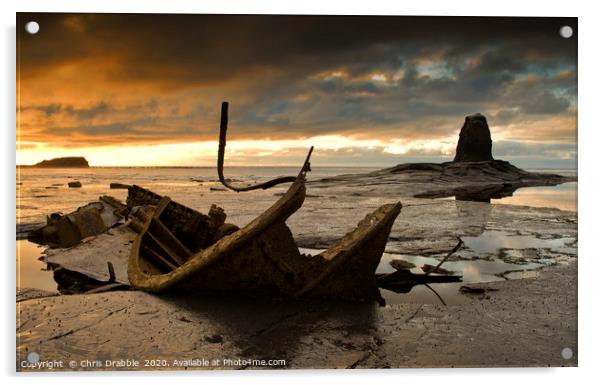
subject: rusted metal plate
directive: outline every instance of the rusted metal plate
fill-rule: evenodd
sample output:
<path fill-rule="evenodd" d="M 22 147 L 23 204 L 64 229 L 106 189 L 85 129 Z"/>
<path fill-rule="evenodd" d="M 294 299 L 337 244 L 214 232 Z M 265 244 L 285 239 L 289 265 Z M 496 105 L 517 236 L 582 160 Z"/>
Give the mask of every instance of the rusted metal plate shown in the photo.
<path fill-rule="evenodd" d="M 45 253 L 44 260 L 48 263 L 61 266 L 66 269 L 84 274 L 94 279 L 101 281 L 107 281 L 111 278 L 107 266 L 107 262 L 111 262 L 114 266 L 116 282 L 125 284 L 129 284 L 127 273 L 127 262 L 132 244 L 137 234 L 128 227 L 124 225 L 111 229 L 104 233 L 96 236 L 85 239 L 84 241 L 70 248 L 64 249 L 48 249 Z"/>

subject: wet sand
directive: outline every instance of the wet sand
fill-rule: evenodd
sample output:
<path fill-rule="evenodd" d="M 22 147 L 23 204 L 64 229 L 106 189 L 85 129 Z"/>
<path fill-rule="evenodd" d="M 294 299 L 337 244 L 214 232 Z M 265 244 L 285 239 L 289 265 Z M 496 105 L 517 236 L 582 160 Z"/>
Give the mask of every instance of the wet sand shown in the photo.
<path fill-rule="evenodd" d="M 197 359 L 285 359 L 287 368 L 355 368 L 573 366 L 577 365 L 577 263 L 546 268 L 538 278 L 490 283 L 482 286 L 490 289 L 484 294 L 468 295 L 469 301 L 461 305 L 399 304 L 380 307 L 374 304 L 357 304 L 326 302 L 256 301 L 236 298 L 186 297 L 157 296 L 137 291 L 65 296 L 23 300 L 17 304 L 18 369 L 27 352 L 35 351 L 44 359 L 75 361 L 79 371 L 84 360 L 140 360 L 165 360 L 167 366 L 137 368 L 150 370 L 159 369 L 182 370 L 173 362 Z M 258 366 L 225 365 L 222 360 L 220 365 L 193 367 L 187 369 L 252 369 Z M 576 353 L 571 359 L 564 359 L 560 353 L 566 346 Z M 101 367 L 96 369 L 118 370 L 127 368 Z"/>
<path fill-rule="evenodd" d="M 247 359 L 285 359 L 287 368 L 360 368 L 465 366 L 476 367 L 505 366 L 573 366 L 577 364 L 577 213 L 555 209 L 412 197 L 414 192 L 427 186 L 400 181 L 398 175 L 372 180 L 309 183 L 305 205 L 287 221 L 300 248 L 324 249 L 354 227 L 366 214 L 382 204 L 400 200 L 404 206 L 392 230 L 386 251 L 392 255 L 440 258 L 456 245 L 458 237 L 480 237 L 493 231 L 533 240 L 533 247 L 518 243 L 491 250 L 462 248 L 451 261 L 490 260 L 497 258 L 520 266 L 544 261 L 536 277 L 478 284 L 494 290 L 481 294 L 461 294 L 466 300 L 444 306 L 436 303 L 396 303 L 388 305 L 301 301 L 263 301 L 235 298 L 157 296 L 135 291 L 44 297 L 44 293 L 27 291 L 27 299 L 17 302 L 18 371 L 27 352 L 36 351 L 42 359 L 75 360 L 80 370 L 80 361 L 89 360 L 154 359 L 167 360 L 170 366 L 139 367 L 134 369 L 183 369 L 173 366 L 173 360 L 240 358 Z M 211 202 L 224 206 L 230 222 L 244 225 L 272 204 L 283 188 L 252 193 L 253 204 L 240 204 L 252 196 L 219 191 L 199 195 L 173 191 L 172 198 L 204 212 Z M 196 361 L 190 361 L 189 368 L 256 368 L 246 365 L 193 366 Z M 567 346 L 575 355 L 566 361 L 559 352 Z M 99 274 L 108 274 L 103 266 Z M 116 264 L 117 277 L 121 274 Z"/>

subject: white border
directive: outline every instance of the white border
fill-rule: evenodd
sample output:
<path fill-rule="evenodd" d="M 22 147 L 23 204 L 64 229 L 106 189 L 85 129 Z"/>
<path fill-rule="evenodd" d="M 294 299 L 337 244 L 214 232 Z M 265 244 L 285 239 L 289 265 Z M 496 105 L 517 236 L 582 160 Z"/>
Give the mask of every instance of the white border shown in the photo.
<path fill-rule="evenodd" d="M 470 381 L 491 384 L 506 384 L 510 381 L 532 381 L 564 384 L 599 377 L 597 361 L 600 351 L 600 307 L 595 279 L 601 272 L 599 245 L 594 242 L 600 238 L 600 174 L 599 169 L 602 140 L 600 122 L 601 63 L 599 45 L 601 16 L 595 2 L 563 1 L 530 2 L 522 0 L 507 0 L 498 2 L 468 1 L 434 1 L 390 2 L 377 0 L 363 1 L 331 1 L 307 0 L 294 2 L 278 1 L 189 1 L 183 0 L 145 1 L 105 0 L 94 3 L 71 0 L 22 0 L 16 3 L 5 1 L 1 3 L 2 32 L 1 73 L 3 77 L 0 108 L 3 123 L 2 180 L 2 215 L 1 243 L 5 251 L 2 255 L 4 280 L 2 330 L 5 335 L 1 359 L 3 376 L 14 376 L 14 311 L 14 267 L 15 191 L 13 185 L 15 178 L 13 141 L 15 137 L 15 11 L 43 12 L 214 13 L 361 14 L 511 16 L 579 16 L 579 208 L 579 368 L 553 369 L 404 370 L 326 371 L 309 370 L 276 372 L 222 373 L 124 373 L 118 377 L 145 376 L 145 381 L 162 384 L 175 375 L 178 382 L 208 381 L 221 383 L 244 380 L 253 383 L 304 383 L 321 379 L 327 381 L 342 380 L 350 384 L 372 382 L 382 383 L 443 382 L 447 384 L 465 384 Z M 106 383 L 108 377 L 119 376 L 114 373 L 96 373 L 85 377 L 86 383 Z M 81 375 L 55 375 L 50 382 L 80 383 L 84 380 Z M 45 383 L 50 380 L 39 375 L 17 376 L 26 383 Z"/>

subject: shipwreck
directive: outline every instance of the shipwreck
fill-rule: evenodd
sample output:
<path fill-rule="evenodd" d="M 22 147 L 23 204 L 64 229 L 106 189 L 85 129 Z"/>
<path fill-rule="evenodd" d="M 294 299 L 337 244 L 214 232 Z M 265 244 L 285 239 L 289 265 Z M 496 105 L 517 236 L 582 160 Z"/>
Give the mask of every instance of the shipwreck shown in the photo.
<path fill-rule="evenodd" d="M 113 198 L 105 196 L 65 216 L 57 213 L 48 216 L 46 226 L 29 233 L 29 240 L 56 249 L 47 253 L 46 260 L 62 293 L 95 292 L 133 288 L 154 293 L 172 292 L 230 294 L 260 297 L 314 298 L 360 301 L 375 301 L 384 304 L 379 287 L 405 294 L 415 285 L 439 282 L 458 282 L 462 277 L 445 274 L 440 265 L 422 274 L 415 274 L 397 261 L 395 273 L 375 274 L 382 256 L 393 225 L 403 206 L 398 202 L 382 205 L 360 221 L 355 229 L 343 236 L 326 250 L 316 255 L 302 254 L 286 222 L 303 204 L 306 197 L 306 175 L 310 170 L 311 147 L 298 175 L 277 178 L 260 184 L 235 186 L 225 177 L 223 172 L 228 122 L 228 102 L 222 104 L 217 167 L 219 180 L 228 189 L 238 192 L 266 189 L 284 183 L 292 183 L 287 191 L 264 212 L 242 228 L 226 222 L 227 215 L 222 208 L 212 205 L 208 213 L 204 214 L 137 185 L 123 185 L 129 190 L 125 204 Z M 450 255 L 460 247 L 460 242 Z"/>
<path fill-rule="evenodd" d="M 164 197 L 157 196 L 136 186 L 131 187 L 141 198 L 136 204 L 144 203 L 155 204 L 154 208 L 140 211 L 141 215 L 131 221 L 139 233 L 132 247 L 128 265 L 128 276 L 133 288 L 153 292 L 162 292 L 172 290 L 187 291 L 250 293 L 269 296 L 335 298 L 351 300 L 381 300 L 375 273 L 385 247 L 392 226 L 401 209 L 401 203 L 386 204 L 366 216 L 353 231 L 347 234 L 325 251 L 315 256 L 302 255 L 285 221 L 302 206 L 306 195 L 306 173 L 310 171 L 311 148 L 297 176 L 279 178 L 259 185 L 239 187 L 233 186 L 224 179 L 223 170 L 229 104 L 223 102 L 220 129 L 220 142 L 218 156 L 218 171 L 220 180 L 226 187 L 235 191 L 248 191 L 259 188 L 266 189 L 282 183 L 292 183 L 287 192 L 262 214 L 242 228 L 225 223 L 226 215 L 221 209 L 213 206 L 208 215 L 199 214 Z M 184 225 L 178 219 L 186 216 L 179 214 L 189 211 L 188 223 Z"/>

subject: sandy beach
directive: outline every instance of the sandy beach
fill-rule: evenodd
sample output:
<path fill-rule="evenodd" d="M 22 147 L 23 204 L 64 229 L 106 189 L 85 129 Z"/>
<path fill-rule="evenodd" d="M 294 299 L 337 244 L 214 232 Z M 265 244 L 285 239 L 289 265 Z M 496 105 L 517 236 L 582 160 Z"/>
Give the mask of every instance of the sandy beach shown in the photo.
<path fill-rule="evenodd" d="M 20 290 L 17 304 L 18 370 L 32 370 L 19 367 L 27 352 L 35 351 L 42 356 L 77 362 L 77 367 L 57 368 L 53 370 L 85 369 L 79 363 L 95 358 L 103 362 L 124 359 L 150 360 L 154 366 L 137 369 L 192 369 L 257 368 L 258 362 L 228 361 L 231 365 L 224 364 L 223 358 L 254 360 L 284 359 L 287 364 L 273 367 L 362 368 L 463 366 L 472 367 L 507 366 L 572 366 L 577 364 L 577 278 L 577 212 L 556 209 L 442 199 L 423 199 L 412 197 L 426 187 L 433 190 L 438 184 L 405 183 L 403 175 L 378 177 L 363 174 L 358 176 L 317 180 L 308 184 L 308 196 L 303 207 L 287 221 L 299 246 L 311 250 L 325 249 L 336 239 L 352 229 L 365 213 L 383 204 L 399 199 L 404 206 L 391 232 L 386 248 L 386 257 L 406 259 L 428 257 L 439 260 L 462 236 L 468 243 L 446 263 L 462 263 L 464 275 L 483 264 L 508 264 L 508 271 L 478 275 L 467 286 L 484 289 L 484 293 L 468 294 L 458 292 L 461 284 L 436 284 L 432 287 L 440 293 L 445 305 L 432 294 L 416 290 L 409 294 L 383 293 L 388 305 L 286 300 L 272 301 L 231 297 L 153 295 L 134 291 L 123 291 L 95 294 L 58 295 L 38 290 Z M 223 206 L 233 224 L 244 225 L 272 204 L 285 187 L 243 194 L 209 190 L 211 184 L 200 186 L 198 182 L 189 182 L 187 186 L 168 190 L 174 197 L 202 211 L 213 201 Z M 84 241 L 91 254 L 100 256 L 95 267 L 72 258 L 69 250 L 56 249 L 48 252 L 46 258 L 68 269 L 95 274 L 97 279 L 108 279 L 105 259 L 107 244 L 133 238 L 135 234 L 113 230 Z M 125 245 L 118 254 L 110 253 L 119 281 L 127 281 L 126 267 L 129 251 Z M 201 365 L 193 359 L 222 360 L 220 365 Z M 571 359 L 564 359 L 560 353 L 565 346 L 576 352 Z M 115 370 L 133 368 L 105 366 L 98 369 Z M 157 357 L 167 361 L 168 366 L 154 362 Z M 253 205 L 244 204 L 247 197 L 253 199 Z M 179 359 L 184 366 L 173 366 Z M 191 188 L 203 193 L 191 194 Z"/>

